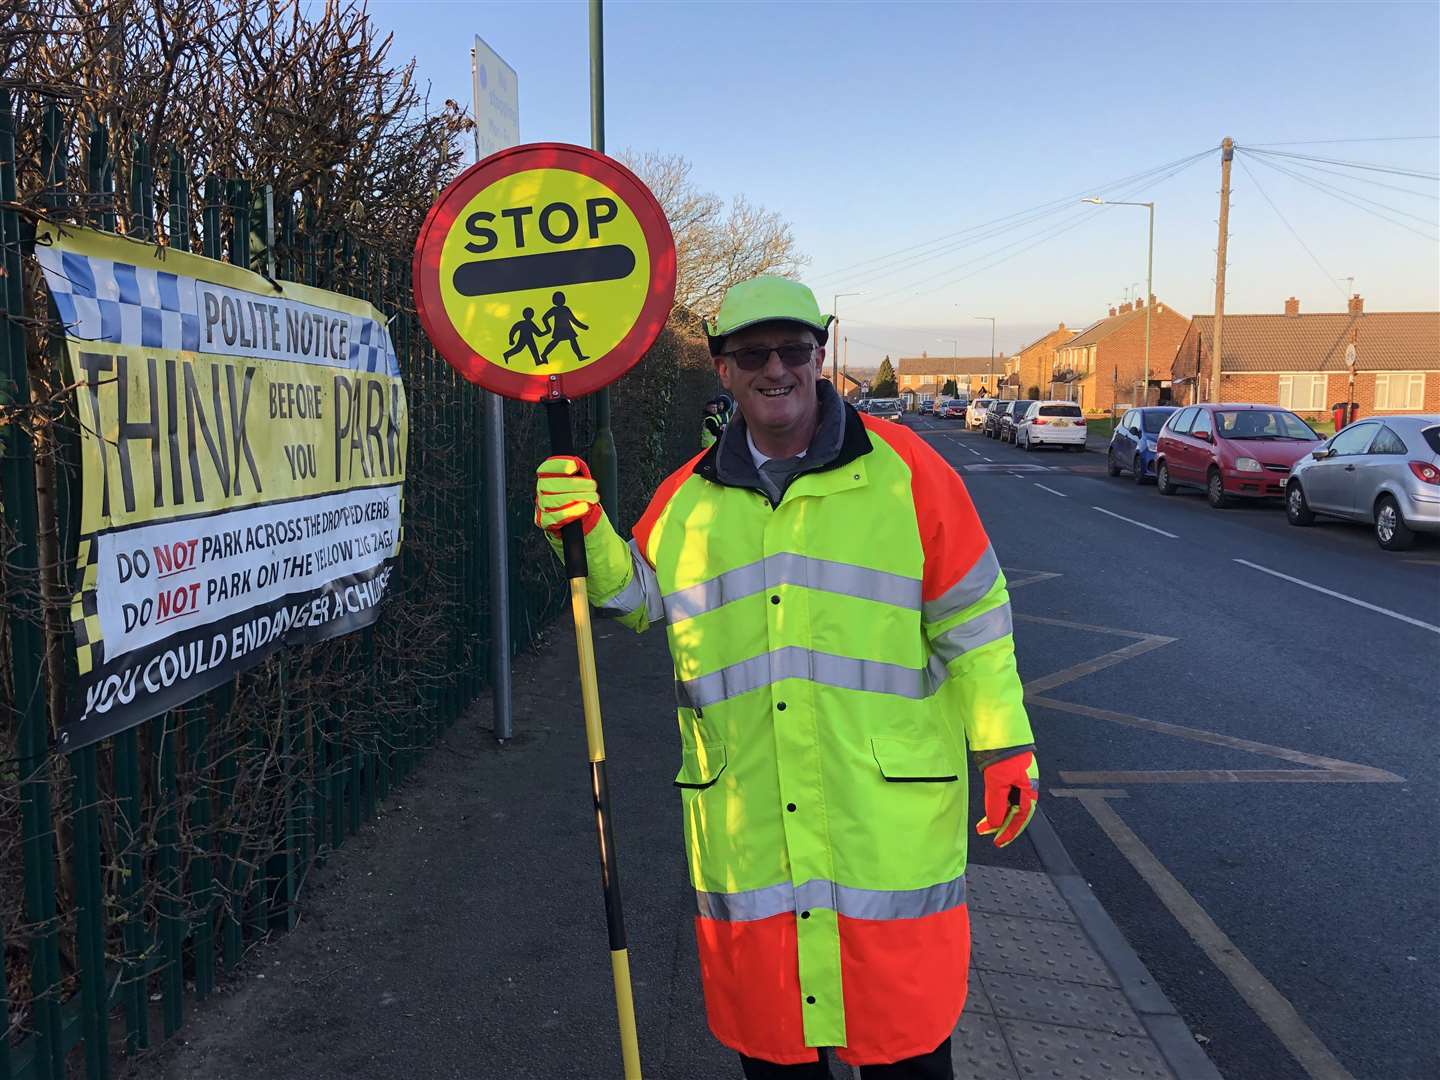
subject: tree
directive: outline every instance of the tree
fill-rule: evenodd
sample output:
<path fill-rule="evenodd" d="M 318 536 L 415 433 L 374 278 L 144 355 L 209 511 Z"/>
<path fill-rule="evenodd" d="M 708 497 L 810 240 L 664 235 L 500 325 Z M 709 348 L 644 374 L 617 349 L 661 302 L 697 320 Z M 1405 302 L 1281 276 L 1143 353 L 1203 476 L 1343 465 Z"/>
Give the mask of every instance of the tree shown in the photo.
<path fill-rule="evenodd" d="M 871 389 L 871 396 L 883 398 L 897 396 L 898 391 L 895 373 L 889 357 L 885 356 L 881 363 Z"/>
<path fill-rule="evenodd" d="M 948 378 L 944 383 L 941 389 L 941 395 L 951 397 L 958 396 L 958 387 L 955 378 Z"/>
<path fill-rule="evenodd" d="M 727 206 L 721 196 L 702 190 L 692 176 L 693 164 L 680 155 L 651 152 L 640 154 L 627 150 L 618 155 L 655 194 L 668 219 L 676 245 L 677 259 L 676 308 L 701 315 L 715 312 L 725 291 L 735 283 L 765 273 L 793 276 L 808 261 L 798 253 L 790 226 L 778 213 L 750 203 L 744 196 L 738 196 Z"/>

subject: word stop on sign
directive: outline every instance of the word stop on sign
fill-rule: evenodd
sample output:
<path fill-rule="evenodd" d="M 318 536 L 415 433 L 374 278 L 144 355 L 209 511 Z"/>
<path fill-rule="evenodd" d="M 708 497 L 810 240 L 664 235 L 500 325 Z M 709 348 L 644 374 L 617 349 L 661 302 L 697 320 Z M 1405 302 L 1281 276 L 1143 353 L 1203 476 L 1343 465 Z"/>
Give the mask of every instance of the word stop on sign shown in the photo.
<path fill-rule="evenodd" d="M 627 337 L 644 307 L 651 278 L 650 258 L 642 225 L 626 201 L 599 179 L 562 169 L 529 169 L 505 175 L 478 192 L 462 208 L 444 242 L 439 265 L 439 288 L 455 331 L 476 354 L 495 366 L 523 375 L 565 374 L 604 357 Z"/>

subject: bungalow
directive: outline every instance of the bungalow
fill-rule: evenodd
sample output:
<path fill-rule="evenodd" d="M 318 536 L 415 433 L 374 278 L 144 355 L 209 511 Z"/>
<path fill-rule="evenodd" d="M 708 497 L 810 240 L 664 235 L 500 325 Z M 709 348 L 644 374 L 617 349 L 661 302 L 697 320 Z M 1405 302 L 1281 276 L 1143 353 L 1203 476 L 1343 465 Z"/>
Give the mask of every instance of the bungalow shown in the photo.
<path fill-rule="evenodd" d="M 1361 295 L 1349 299 L 1347 312 L 1301 313 L 1297 298 L 1286 300 L 1283 314 L 1226 314 L 1224 326 L 1224 352 L 1219 400 L 1281 405 L 1311 419 L 1327 415 L 1333 404 L 1345 401 L 1350 371 L 1345 360 L 1350 346 L 1354 345 L 1355 371 L 1354 398 L 1360 415 L 1408 411 L 1440 412 L 1440 312 L 1365 312 Z M 1208 393 L 1213 353 L 1213 315 L 1195 316 L 1175 355 L 1172 371 L 1177 400 L 1195 401 L 1197 380 L 1203 401 Z"/>

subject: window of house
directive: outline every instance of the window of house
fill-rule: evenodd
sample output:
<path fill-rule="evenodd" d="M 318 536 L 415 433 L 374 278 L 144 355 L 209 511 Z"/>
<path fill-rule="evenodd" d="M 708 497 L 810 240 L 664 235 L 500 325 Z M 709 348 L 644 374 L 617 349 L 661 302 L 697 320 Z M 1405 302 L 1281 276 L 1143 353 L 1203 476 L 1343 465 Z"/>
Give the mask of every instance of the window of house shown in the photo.
<path fill-rule="evenodd" d="M 1281 407 L 1296 411 L 1308 411 L 1323 410 L 1328 407 L 1325 401 L 1327 382 L 1326 374 L 1299 373 L 1281 374 L 1278 378 L 1278 403 Z"/>
<path fill-rule="evenodd" d="M 1392 373 L 1377 373 L 1375 377 L 1375 409 L 1380 410 L 1416 410 L 1421 408 L 1424 401 L 1425 373 L 1416 373 L 1390 372 Z"/>

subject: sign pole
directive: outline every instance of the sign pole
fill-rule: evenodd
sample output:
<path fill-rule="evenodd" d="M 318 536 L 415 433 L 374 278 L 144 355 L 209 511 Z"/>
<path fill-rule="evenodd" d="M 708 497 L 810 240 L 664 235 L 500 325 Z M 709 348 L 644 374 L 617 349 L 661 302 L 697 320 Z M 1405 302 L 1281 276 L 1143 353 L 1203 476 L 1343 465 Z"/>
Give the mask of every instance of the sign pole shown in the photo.
<path fill-rule="evenodd" d="M 588 458 L 597 481 L 602 505 L 609 519 L 619 527 L 618 504 L 618 463 L 612 428 L 610 390 L 608 386 L 596 392 L 596 434 Z M 590 67 L 592 148 L 601 153 L 605 151 L 603 21 L 603 0 L 589 0 Z"/>
<path fill-rule="evenodd" d="M 509 540 L 506 507 L 505 433 L 503 399 L 499 394 L 482 389 L 484 429 L 485 534 L 489 537 L 488 560 L 491 599 L 489 617 L 491 646 L 490 665 L 492 689 L 493 736 L 503 746 L 513 735 L 513 698 L 512 693 L 509 576 Z M 483 103 L 478 48 L 472 48 L 472 86 L 475 115 L 481 117 Z M 476 162 L 482 158 L 481 125 L 477 120 L 475 131 Z"/>
<path fill-rule="evenodd" d="M 573 521 L 561 531 L 565 569 L 569 584 L 575 630 L 590 773 L 615 997 L 617 1008 L 625 1080 L 638 1080 L 642 1077 L 616 848 L 612 829 L 605 752 L 587 585 L 588 568 L 581 523 Z M 574 455 L 569 402 L 563 399 L 546 403 L 552 455 Z"/>

